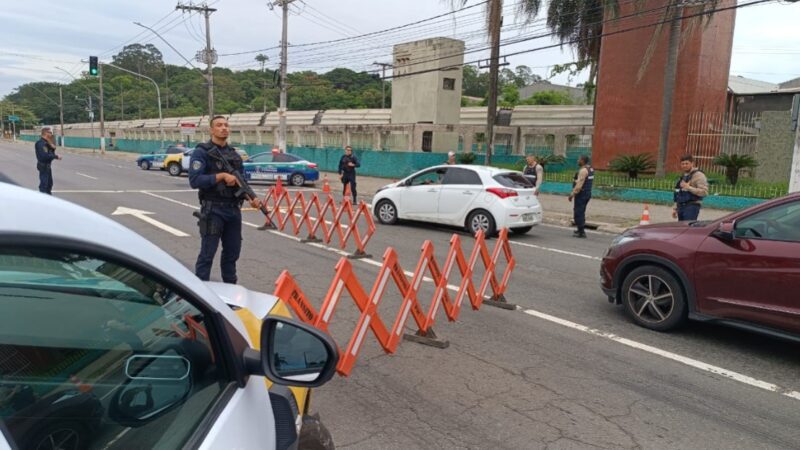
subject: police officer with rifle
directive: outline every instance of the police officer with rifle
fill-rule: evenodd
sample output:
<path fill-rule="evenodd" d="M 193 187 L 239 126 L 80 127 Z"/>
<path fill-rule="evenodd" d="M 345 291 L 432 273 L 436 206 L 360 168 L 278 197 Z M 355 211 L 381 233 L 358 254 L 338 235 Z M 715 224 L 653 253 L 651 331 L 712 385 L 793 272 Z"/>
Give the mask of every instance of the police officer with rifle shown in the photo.
<path fill-rule="evenodd" d="M 195 267 L 195 273 L 201 280 L 208 281 L 215 254 L 221 240 L 222 248 L 220 263 L 223 283 L 237 284 L 236 263 L 240 255 L 242 236 L 242 225 L 241 206 L 245 198 L 255 208 L 260 209 L 267 217 L 269 213 L 242 176 L 243 164 L 242 159 L 232 147 L 228 145 L 229 127 L 227 119 L 223 116 L 216 116 L 211 119 L 210 125 L 211 141 L 197 145 L 191 156 L 189 179 L 192 188 L 197 189 L 201 207 L 200 212 L 195 214 L 198 219 L 201 238 L 201 247 Z"/>

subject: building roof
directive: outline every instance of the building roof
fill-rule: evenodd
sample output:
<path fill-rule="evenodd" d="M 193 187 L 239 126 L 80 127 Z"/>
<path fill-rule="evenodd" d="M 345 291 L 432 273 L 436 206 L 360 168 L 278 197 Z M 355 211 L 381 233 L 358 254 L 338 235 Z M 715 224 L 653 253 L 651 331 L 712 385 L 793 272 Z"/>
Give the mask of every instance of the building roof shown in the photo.
<path fill-rule="evenodd" d="M 775 91 L 779 88 L 779 85 L 758 80 L 751 79 L 740 76 L 729 76 L 728 89 L 732 93 L 741 95 L 752 94 L 769 93 Z"/>
<path fill-rule="evenodd" d="M 526 99 L 537 93 L 545 91 L 552 91 L 565 92 L 577 103 L 585 103 L 585 94 L 583 88 L 550 83 L 549 81 L 543 80 L 524 87 L 519 89 L 520 99 Z"/>
<path fill-rule="evenodd" d="M 799 77 L 780 83 L 778 88 L 783 89 L 787 89 L 796 88 L 800 87 L 800 77 Z"/>

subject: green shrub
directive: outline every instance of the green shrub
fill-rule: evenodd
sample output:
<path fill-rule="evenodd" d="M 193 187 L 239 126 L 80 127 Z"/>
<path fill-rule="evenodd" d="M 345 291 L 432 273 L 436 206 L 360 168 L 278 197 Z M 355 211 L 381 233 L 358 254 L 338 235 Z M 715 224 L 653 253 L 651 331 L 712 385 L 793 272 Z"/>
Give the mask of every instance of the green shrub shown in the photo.
<path fill-rule="evenodd" d="M 537 156 L 537 162 L 542 165 L 543 169 L 548 164 L 561 164 L 565 163 L 565 157 L 560 155 L 548 154 L 550 155 L 545 155 Z"/>
<path fill-rule="evenodd" d="M 634 155 L 619 155 L 610 162 L 609 167 L 612 171 L 621 172 L 626 172 L 630 179 L 637 179 L 640 172 L 645 172 L 651 170 L 656 166 L 651 154 L 647 153 L 641 153 Z"/>
<path fill-rule="evenodd" d="M 737 184 L 740 170 L 744 168 L 753 168 L 758 166 L 760 164 L 750 155 L 726 154 L 721 154 L 714 158 L 714 164 L 725 167 L 726 171 L 726 178 L 729 184 L 734 186 Z"/>
<path fill-rule="evenodd" d="M 461 164 L 471 164 L 475 161 L 476 157 L 475 153 L 471 152 L 465 152 L 457 155 L 458 162 Z"/>

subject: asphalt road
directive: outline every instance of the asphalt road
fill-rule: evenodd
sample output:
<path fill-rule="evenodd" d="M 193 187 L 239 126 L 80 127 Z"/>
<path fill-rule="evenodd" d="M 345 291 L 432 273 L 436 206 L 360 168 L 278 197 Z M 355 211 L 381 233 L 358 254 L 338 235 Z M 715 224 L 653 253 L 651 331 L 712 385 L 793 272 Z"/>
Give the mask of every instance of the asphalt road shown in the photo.
<path fill-rule="evenodd" d="M 443 350 L 404 341 L 395 355 L 385 355 L 370 334 L 350 378 L 338 377 L 314 392 L 313 403 L 340 448 L 362 449 L 457 448 L 796 448 L 800 445 L 799 345 L 722 327 L 697 323 L 665 335 L 634 326 L 619 308 L 609 304 L 599 288 L 599 260 L 614 236 L 592 232 L 587 240 L 572 239 L 570 229 L 542 225 L 523 237 L 512 237 L 512 247 L 517 264 L 506 298 L 520 307 L 513 311 L 484 306 L 479 312 L 464 308 L 457 322 L 448 323 L 441 310 L 434 330 L 451 345 Z M 152 218 L 188 235 L 181 238 L 131 215 L 118 215 L 113 218 L 164 248 L 188 267 L 193 267 L 200 242 L 191 206 L 198 204 L 185 176 L 176 178 L 159 171 L 142 172 L 131 161 L 89 154 L 68 154 L 54 163 L 55 195 L 109 216 L 120 207 L 149 211 Z M 241 285 L 270 293 L 281 270 L 291 271 L 317 308 L 321 304 L 340 256 L 334 249 L 300 243 L 282 234 L 245 226 L 243 255 L 238 264 Z M 414 270 L 424 239 L 432 240 L 441 265 L 454 230 L 416 224 L 379 227 L 368 247 L 372 261 L 353 261 L 354 269 L 368 293 L 375 279 L 385 247 L 394 246 L 404 270 Z M 38 184 L 32 145 L 1 144 L 0 173 L 18 184 L 35 189 Z M 358 309 L 344 296 L 330 326 L 339 345 L 346 343 L 355 325 Z M 378 310 L 391 327 L 401 299 L 390 286 Z M 420 297 L 426 307 L 434 291 L 430 283 L 423 283 Z M 256 226 L 263 222 L 256 212 L 246 212 L 244 220 Z M 467 252 L 473 242 L 462 234 Z M 211 278 L 220 279 L 216 264 Z M 456 271 L 451 284 L 460 284 Z"/>

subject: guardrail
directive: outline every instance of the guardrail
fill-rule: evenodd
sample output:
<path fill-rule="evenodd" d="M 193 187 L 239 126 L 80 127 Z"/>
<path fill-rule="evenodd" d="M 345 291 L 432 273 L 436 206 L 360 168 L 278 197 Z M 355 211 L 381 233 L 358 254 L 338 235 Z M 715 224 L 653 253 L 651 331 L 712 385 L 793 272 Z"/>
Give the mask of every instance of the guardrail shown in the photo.
<path fill-rule="evenodd" d="M 463 301 L 466 297 L 474 310 L 478 310 L 484 302 L 490 301 L 507 305 L 504 295 L 516 263 L 511 251 L 507 229 L 502 229 L 493 249 L 490 253 L 483 232 L 478 233 L 469 259 L 465 258 L 460 237 L 454 234 L 450 240 L 449 249 L 442 271 L 435 258 L 433 242 L 426 240 L 422 245 L 420 257 L 415 270 L 409 279 L 399 263 L 396 251 L 390 247 L 384 252 L 381 268 L 369 294 L 355 275 L 352 264 L 347 258 L 340 259 L 335 268 L 335 274 L 319 311 L 315 309 L 296 281 L 288 271 L 283 271 L 277 280 L 274 294 L 290 305 L 301 320 L 326 332 L 345 289 L 361 313 L 344 352 L 340 352 L 341 357 L 336 370 L 345 377 L 351 373 L 364 342 L 366 331 L 370 329 L 386 353 L 394 353 L 402 338 L 446 349 L 449 343 L 438 340 L 432 331 L 440 305 L 449 321 L 457 321 Z M 390 277 L 404 299 L 393 321 L 390 329 L 378 313 L 378 308 L 386 291 Z M 435 291 L 426 312 L 418 298 L 420 286 L 425 277 L 426 272 L 430 274 L 429 280 L 435 285 Z M 486 271 L 477 287 L 473 279 L 475 266 L 480 258 Z M 415 335 L 402 334 L 410 313 L 419 329 Z M 457 290 L 448 284 L 452 271 L 456 266 L 461 274 L 461 282 Z M 508 262 L 502 275 L 498 280 L 497 264 L 502 254 Z M 492 296 L 487 299 L 485 295 L 488 288 L 492 289 Z M 455 297 L 451 297 L 449 290 L 456 290 Z"/>

